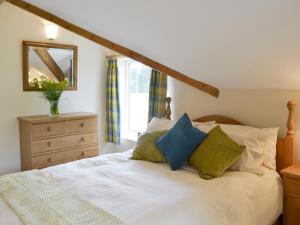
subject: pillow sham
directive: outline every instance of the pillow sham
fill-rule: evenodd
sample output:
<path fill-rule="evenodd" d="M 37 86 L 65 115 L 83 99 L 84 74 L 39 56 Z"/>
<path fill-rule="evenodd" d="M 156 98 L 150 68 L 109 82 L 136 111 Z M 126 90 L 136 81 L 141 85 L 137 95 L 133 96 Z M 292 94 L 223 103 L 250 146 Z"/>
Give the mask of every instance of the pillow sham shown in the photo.
<path fill-rule="evenodd" d="M 192 126 L 192 124 L 186 112 L 169 131 L 155 142 L 156 145 L 163 154 L 169 163 L 172 170 L 176 170 L 180 168 L 184 165 L 186 161 L 191 155 L 194 150 L 207 136 L 207 134 Z"/>
<path fill-rule="evenodd" d="M 271 169 L 276 170 L 276 147 L 278 134 L 279 128 L 277 127 L 273 128 L 265 128 L 261 129 L 264 136 L 265 136 L 266 140 L 266 145 L 264 153 L 264 160 L 263 165 Z"/>
<path fill-rule="evenodd" d="M 279 128 L 256 128 L 248 126 L 236 125 L 230 125 L 222 124 L 221 127 L 233 140 L 240 144 L 245 144 L 246 140 L 260 139 L 262 141 L 257 141 L 256 147 L 252 146 L 250 154 L 256 148 L 255 152 L 261 154 L 262 162 L 263 160 L 262 166 L 265 166 L 271 169 L 276 169 L 276 149 L 277 137 Z M 261 147 L 262 144 L 265 147 Z M 262 172 L 262 167 L 261 170 Z"/>
<path fill-rule="evenodd" d="M 167 130 L 171 129 L 176 122 L 176 121 L 163 118 L 160 118 L 154 117 L 149 123 L 147 127 L 145 132 L 147 133 L 155 131 Z"/>
<path fill-rule="evenodd" d="M 193 126 L 196 127 L 199 125 L 211 125 L 216 123 L 216 121 L 212 121 L 202 122 L 191 121 Z"/>
<path fill-rule="evenodd" d="M 209 132 L 208 136 L 198 148 L 194 151 L 189 160 L 189 164 L 197 169 L 201 178 L 205 179 L 209 179 L 216 178 L 222 176 L 225 171 L 237 161 L 245 150 L 245 146 L 242 146 L 233 141 L 226 133 L 222 131 L 221 127 L 218 125 Z"/>
<path fill-rule="evenodd" d="M 154 142 L 158 139 L 168 131 L 156 131 L 149 133 L 145 133 L 140 136 L 139 137 L 133 152 L 132 155 L 131 159 L 136 160 L 141 160 L 148 161 L 156 163 L 165 163 L 167 162 L 165 158 L 156 146 Z"/>
<path fill-rule="evenodd" d="M 263 171 L 264 152 L 266 141 L 264 138 L 258 137 L 256 138 L 251 138 L 247 139 L 242 142 L 236 142 L 239 144 L 243 144 L 246 148 L 246 149 L 242 154 L 240 159 L 234 164 L 229 168 L 230 170 L 237 171 L 253 173 L 255 174 L 262 175 L 264 170 Z M 234 137 L 233 140 L 235 140 Z"/>
<path fill-rule="evenodd" d="M 240 159 L 230 168 L 230 170 L 246 172 L 257 174 L 263 174 L 263 166 L 264 156 L 266 141 L 265 137 L 262 135 L 259 129 L 247 126 L 238 125 L 234 125 L 220 124 L 221 128 L 236 142 L 241 145 L 246 145 L 246 151 L 242 155 Z"/>
<path fill-rule="evenodd" d="M 177 121 L 178 120 L 171 120 L 163 118 L 160 118 L 154 117 L 149 123 L 147 127 L 145 132 L 150 132 L 164 130 L 168 130 L 172 128 Z M 206 122 L 192 122 L 193 127 L 194 126 L 197 126 L 201 124 L 215 124 L 215 121 L 210 121 Z"/>
<path fill-rule="evenodd" d="M 209 124 L 203 123 L 199 123 L 201 124 L 196 124 L 195 127 L 202 131 L 206 133 L 208 133 L 219 124 L 213 123 Z"/>

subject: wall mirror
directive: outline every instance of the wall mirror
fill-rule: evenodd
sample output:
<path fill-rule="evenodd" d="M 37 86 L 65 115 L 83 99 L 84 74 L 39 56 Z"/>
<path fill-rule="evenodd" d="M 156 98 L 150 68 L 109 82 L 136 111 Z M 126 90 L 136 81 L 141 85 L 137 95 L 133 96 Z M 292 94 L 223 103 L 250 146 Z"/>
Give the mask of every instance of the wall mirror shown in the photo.
<path fill-rule="evenodd" d="M 77 90 L 77 55 L 78 53 L 77 46 L 46 43 L 33 42 L 23 41 L 23 91 L 41 91 L 41 88 L 36 81 L 40 80 L 42 76 L 52 80 L 58 81 L 67 80 L 68 84 L 66 90 Z"/>

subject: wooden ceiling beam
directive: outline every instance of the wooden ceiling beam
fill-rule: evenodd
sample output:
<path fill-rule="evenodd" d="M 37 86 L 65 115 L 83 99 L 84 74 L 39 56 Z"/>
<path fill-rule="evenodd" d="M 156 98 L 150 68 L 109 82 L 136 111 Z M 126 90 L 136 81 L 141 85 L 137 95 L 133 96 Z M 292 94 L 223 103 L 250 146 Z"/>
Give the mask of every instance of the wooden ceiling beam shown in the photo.
<path fill-rule="evenodd" d="M 113 50 L 119 53 L 142 63 L 150 67 L 166 74 L 174 78 L 187 84 L 203 91 L 215 97 L 219 97 L 219 89 L 205 83 L 189 77 L 186 75 L 157 62 L 136 52 L 129 49 L 95 34 L 54 15 L 44 10 L 26 2 L 21 0 L 5 0 L 8 2 L 25 10 L 42 18 L 52 22 L 66 29 L 101 45 L 105 47 Z"/>
<path fill-rule="evenodd" d="M 56 78 L 59 81 L 63 81 L 65 78 L 64 74 L 60 67 L 59 67 L 46 48 L 37 47 L 33 49 L 37 55 L 47 67 L 52 73 Z"/>

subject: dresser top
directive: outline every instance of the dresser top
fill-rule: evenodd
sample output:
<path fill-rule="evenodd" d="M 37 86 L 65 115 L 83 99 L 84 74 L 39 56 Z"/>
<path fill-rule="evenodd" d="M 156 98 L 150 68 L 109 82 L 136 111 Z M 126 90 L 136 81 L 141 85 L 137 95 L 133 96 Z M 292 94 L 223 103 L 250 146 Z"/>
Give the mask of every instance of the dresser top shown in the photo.
<path fill-rule="evenodd" d="M 281 172 L 284 176 L 285 175 L 296 178 L 300 179 L 300 163 L 296 163 L 298 164 L 295 164 L 287 168 L 282 170 Z"/>
<path fill-rule="evenodd" d="M 63 113 L 58 115 L 60 116 L 56 117 L 50 117 L 47 115 L 26 116 L 22 117 L 18 117 L 19 120 L 22 121 L 33 123 L 42 123 L 51 122 L 68 120 L 73 119 L 80 119 L 96 117 L 97 115 L 96 113 L 82 112 L 76 112 L 72 113 Z"/>

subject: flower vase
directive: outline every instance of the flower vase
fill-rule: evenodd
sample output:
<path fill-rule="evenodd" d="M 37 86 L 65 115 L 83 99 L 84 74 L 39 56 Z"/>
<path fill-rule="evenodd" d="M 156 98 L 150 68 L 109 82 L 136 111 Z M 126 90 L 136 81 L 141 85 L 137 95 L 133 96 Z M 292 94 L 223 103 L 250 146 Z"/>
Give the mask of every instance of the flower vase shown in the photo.
<path fill-rule="evenodd" d="M 50 111 L 49 116 L 52 117 L 58 117 L 59 115 L 59 110 L 58 105 L 59 101 L 57 100 L 51 100 L 50 102 L 49 100 L 50 106 Z"/>

